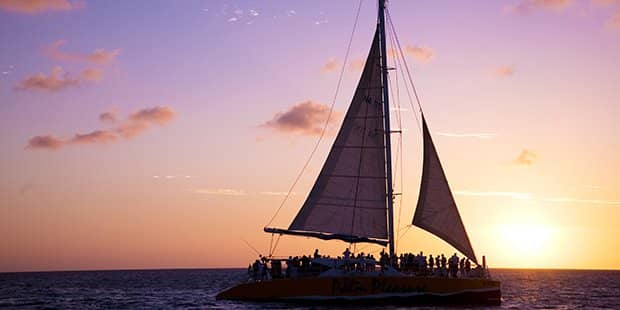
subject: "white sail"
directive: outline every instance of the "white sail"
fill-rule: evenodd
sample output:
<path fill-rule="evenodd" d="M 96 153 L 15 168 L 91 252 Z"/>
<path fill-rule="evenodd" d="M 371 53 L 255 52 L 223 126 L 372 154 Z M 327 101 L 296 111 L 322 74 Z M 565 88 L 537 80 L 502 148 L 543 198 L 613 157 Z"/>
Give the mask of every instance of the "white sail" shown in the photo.
<path fill-rule="evenodd" d="M 340 239 L 355 242 L 351 237 L 362 237 L 367 243 L 369 238 L 387 240 L 386 181 L 386 157 L 381 74 L 379 35 L 377 30 L 359 83 L 342 125 L 323 167 L 313 187 L 302 208 L 290 226 L 289 231 L 324 233 L 343 237 L 332 237 L 332 239 Z"/>
<path fill-rule="evenodd" d="M 413 224 L 430 232 L 442 239 L 453 246 L 470 259 L 477 263 L 475 255 L 459 213 L 451 191 L 431 137 L 424 116 L 422 116 L 423 126 L 424 152 L 424 159 L 422 177 L 418 202 L 413 220 Z"/>

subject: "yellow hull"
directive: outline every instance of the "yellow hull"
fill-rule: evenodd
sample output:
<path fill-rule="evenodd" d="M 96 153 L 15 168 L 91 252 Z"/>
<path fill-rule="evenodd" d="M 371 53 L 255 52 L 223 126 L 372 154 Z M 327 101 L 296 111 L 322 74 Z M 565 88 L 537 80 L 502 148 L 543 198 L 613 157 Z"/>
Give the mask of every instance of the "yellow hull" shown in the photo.
<path fill-rule="evenodd" d="M 389 301 L 412 304 L 429 302 L 436 303 L 497 304 L 501 302 L 500 281 L 485 279 L 461 278 L 454 279 L 433 277 L 390 276 L 345 276 L 341 277 L 317 277 L 286 279 L 280 279 L 240 284 L 218 294 L 217 299 L 243 300 L 254 301 L 340 301 L 378 301 L 382 302 Z"/>

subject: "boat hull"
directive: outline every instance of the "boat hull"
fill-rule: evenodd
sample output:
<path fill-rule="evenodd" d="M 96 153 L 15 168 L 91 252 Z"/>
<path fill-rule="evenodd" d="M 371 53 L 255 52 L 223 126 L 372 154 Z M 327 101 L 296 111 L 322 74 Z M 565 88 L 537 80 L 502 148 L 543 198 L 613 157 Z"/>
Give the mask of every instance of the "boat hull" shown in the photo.
<path fill-rule="evenodd" d="M 487 279 L 460 278 L 455 279 L 432 277 L 391 276 L 350 276 L 346 277 L 320 277 L 289 279 L 281 279 L 241 284 L 217 294 L 217 299 L 253 301 L 285 301 L 350 303 L 354 302 L 390 304 L 477 304 L 496 305 L 501 303 L 501 297 L 500 282 Z"/>

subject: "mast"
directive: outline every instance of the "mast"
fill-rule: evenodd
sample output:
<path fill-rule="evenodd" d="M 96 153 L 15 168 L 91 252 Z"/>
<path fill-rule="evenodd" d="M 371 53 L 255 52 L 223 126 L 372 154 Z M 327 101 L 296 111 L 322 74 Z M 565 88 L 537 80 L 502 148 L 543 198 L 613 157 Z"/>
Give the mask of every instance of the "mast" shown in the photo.
<path fill-rule="evenodd" d="M 387 193 L 388 230 L 389 242 L 389 249 L 390 257 L 394 257 L 395 251 L 394 220 L 393 217 L 393 193 L 392 174 L 391 151 L 391 137 L 390 120 L 389 99 L 388 78 L 387 55 L 385 32 L 385 0 L 379 0 L 379 13 L 378 11 L 379 23 L 378 25 L 379 29 L 381 57 L 381 69 L 383 92 L 384 124 L 385 134 L 386 161 Z"/>

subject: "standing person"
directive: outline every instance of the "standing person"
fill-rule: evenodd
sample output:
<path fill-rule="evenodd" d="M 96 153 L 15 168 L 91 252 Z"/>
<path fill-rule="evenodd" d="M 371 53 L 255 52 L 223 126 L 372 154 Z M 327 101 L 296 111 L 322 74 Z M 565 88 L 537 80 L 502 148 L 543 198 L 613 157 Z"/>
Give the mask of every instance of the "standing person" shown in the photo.
<path fill-rule="evenodd" d="M 345 248 L 347 249 L 343 252 L 343 257 L 345 260 L 349 260 L 351 252 L 350 252 L 349 248 Z"/>
<path fill-rule="evenodd" d="M 434 259 L 432 255 L 429 255 L 429 263 L 428 261 L 429 269 L 430 273 L 433 274 L 434 264 Z"/>
<path fill-rule="evenodd" d="M 446 272 L 446 268 L 447 260 L 445 256 L 443 255 L 445 254 L 441 254 L 441 266 L 442 276 L 444 276 Z"/>
<path fill-rule="evenodd" d="M 469 273 L 471 269 L 471 264 L 468 258 L 465 263 L 465 269 L 466 275 L 469 275 Z"/>

